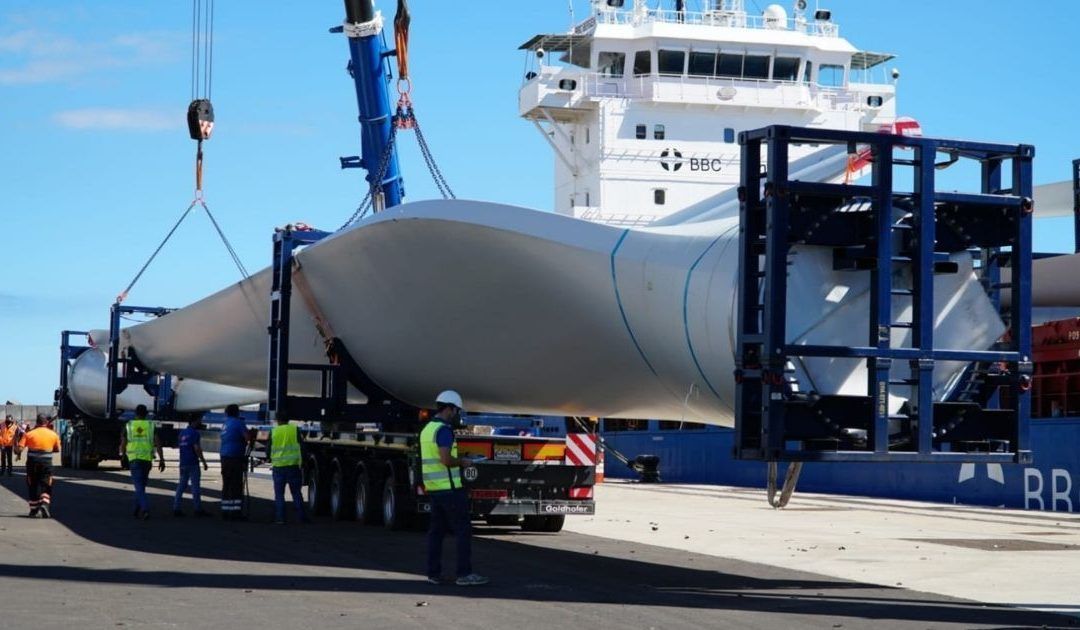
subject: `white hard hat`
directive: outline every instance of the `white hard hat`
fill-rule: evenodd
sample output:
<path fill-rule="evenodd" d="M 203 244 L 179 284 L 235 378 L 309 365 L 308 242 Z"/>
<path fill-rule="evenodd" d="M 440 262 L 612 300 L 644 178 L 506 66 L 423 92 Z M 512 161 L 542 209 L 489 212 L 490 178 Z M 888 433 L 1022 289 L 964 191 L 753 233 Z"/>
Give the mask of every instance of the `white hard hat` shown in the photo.
<path fill-rule="evenodd" d="M 436 399 L 436 404 L 447 404 L 452 405 L 460 409 L 464 409 L 464 406 L 462 398 L 459 393 L 453 390 L 446 390 L 439 394 Z"/>

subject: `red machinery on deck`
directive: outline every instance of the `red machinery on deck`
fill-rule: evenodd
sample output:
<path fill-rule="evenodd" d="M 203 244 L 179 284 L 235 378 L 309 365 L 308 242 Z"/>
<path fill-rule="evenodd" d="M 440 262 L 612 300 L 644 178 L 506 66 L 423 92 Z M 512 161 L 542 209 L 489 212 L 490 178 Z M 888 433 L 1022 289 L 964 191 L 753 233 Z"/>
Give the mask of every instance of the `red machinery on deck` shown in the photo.
<path fill-rule="evenodd" d="M 1031 408 L 1032 417 L 1041 418 L 1080 416 L 1080 317 L 1046 323 L 1033 327 L 1032 346 L 1034 369 Z"/>

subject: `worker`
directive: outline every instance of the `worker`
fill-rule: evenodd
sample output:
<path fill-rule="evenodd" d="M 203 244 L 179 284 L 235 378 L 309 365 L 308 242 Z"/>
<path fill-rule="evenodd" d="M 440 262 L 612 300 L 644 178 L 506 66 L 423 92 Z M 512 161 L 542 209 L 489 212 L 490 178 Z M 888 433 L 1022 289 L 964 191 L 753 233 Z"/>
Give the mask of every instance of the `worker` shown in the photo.
<path fill-rule="evenodd" d="M 247 463 L 248 432 L 246 424 L 240 417 L 239 406 L 232 404 L 226 407 L 226 421 L 221 431 L 220 444 L 220 452 L 222 483 L 221 513 L 224 520 L 247 520 L 244 511 L 244 477 L 246 473 Z"/>
<path fill-rule="evenodd" d="M 291 495 L 298 521 L 306 523 L 311 521 L 306 513 L 301 492 L 301 445 L 302 437 L 298 427 L 289 423 L 288 418 L 283 415 L 277 418 L 276 426 L 272 429 L 270 442 L 269 459 L 272 466 L 272 474 L 275 502 L 275 524 L 285 524 L 285 490 L 287 485 Z"/>
<path fill-rule="evenodd" d="M 26 472 L 28 491 L 29 517 L 33 518 L 39 515 L 44 518 L 51 518 L 52 470 L 53 454 L 60 451 L 60 437 L 47 426 L 47 416 L 38 413 L 35 427 L 21 437 L 21 446 L 27 451 Z"/>
<path fill-rule="evenodd" d="M 458 457 L 453 428 L 459 426 L 464 405 L 461 397 L 456 391 L 446 390 L 436 398 L 436 412 L 420 432 L 420 444 L 423 485 L 431 503 L 430 526 L 427 539 L 427 580 L 433 584 L 442 584 L 442 553 L 443 539 L 448 530 L 456 535 L 457 559 L 456 584 L 460 586 L 474 586 L 488 584 L 489 578 L 473 573 L 471 565 L 471 512 L 469 499 L 462 485 L 460 467 L 472 463 L 467 459 Z"/>
<path fill-rule="evenodd" d="M 138 404 L 135 410 L 134 418 L 127 423 L 120 440 L 120 456 L 126 455 L 134 488 L 134 517 L 145 521 L 150 517 L 149 504 L 146 490 L 155 449 L 158 455 L 160 473 L 166 469 L 162 446 L 153 423 L 147 419 L 148 411 L 146 405 Z"/>
<path fill-rule="evenodd" d="M 7 415 L 2 425 L 0 425 L 0 474 L 5 474 L 12 477 L 13 471 L 13 455 L 21 436 L 21 431 L 18 425 L 14 421 L 12 415 Z"/>
<path fill-rule="evenodd" d="M 201 470 L 209 470 L 201 445 L 201 437 L 198 429 L 199 419 L 191 419 L 186 428 L 179 432 L 178 437 L 179 463 L 179 479 L 175 493 L 173 505 L 173 517 L 182 517 L 186 514 L 181 509 L 182 497 L 186 487 L 190 484 L 194 515 L 198 517 L 206 517 L 211 515 L 201 507 Z M 200 471 L 200 462 L 202 467 Z"/>

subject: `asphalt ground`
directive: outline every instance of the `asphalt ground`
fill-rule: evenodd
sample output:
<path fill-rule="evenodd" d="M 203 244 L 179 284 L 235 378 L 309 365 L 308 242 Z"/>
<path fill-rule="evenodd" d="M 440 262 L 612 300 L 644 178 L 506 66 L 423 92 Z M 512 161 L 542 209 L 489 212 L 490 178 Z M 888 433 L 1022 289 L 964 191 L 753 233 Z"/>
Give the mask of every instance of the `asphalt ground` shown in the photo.
<path fill-rule="evenodd" d="M 1080 627 L 1077 619 L 826 577 L 805 572 L 629 542 L 574 533 L 528 534 L 515 530 L 477 527 L 473 553 L 475 570 L 493 578 L 490 586 L 471 588 L 429 585 L 424 579 L 424 535 L 420 532 L 394 532 L 321 518 L 311 525 L 272 526 L 271 484 L 264 477 L 251 477 L 251 522 L 171 517 L 171 496 L 176 475 L 175 461 L 167 471 L 151 477 L 152 519 L 133 520 L 130 483 L 121 470 L 73 471 L 57 469 L 52 520 L 27 519 L 23 475 L 0 479 L 0 627 L 7 628 L 433 628 L 862 628 L 947 628 Z M 204 500 L 213 513 L 220 493 L 220 474 L 214 465 L 204 477 Z"/>

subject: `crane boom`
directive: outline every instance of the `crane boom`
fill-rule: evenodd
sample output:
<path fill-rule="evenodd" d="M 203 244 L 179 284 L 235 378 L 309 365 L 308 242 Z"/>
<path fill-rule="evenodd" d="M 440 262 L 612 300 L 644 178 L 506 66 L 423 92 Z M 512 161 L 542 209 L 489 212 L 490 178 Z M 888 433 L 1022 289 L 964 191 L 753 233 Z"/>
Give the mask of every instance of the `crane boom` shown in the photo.
<path fill-rule="evenodd" d="M 378 210 L 399 205 L 404 198 L 404 186 L 399 167 L 396 148 L 393 144 L 393 118 L 388 90 L 389 76 L 386 66 L 386 58 L 395 53 L 387 51 L 382 37 L 383 21 L 381 14 L 375 10 L 374 0 L 345 0 L 346 17 L 343 30 L 348 39 L 350 51 L 349 69 L 355 85 L 361 128 L 362 152 L 360 164 L 367 172 L 367 181 L 379 194 L 373 196 L 374 207 Z M 373 181 L 382 172 L 381 181 Z"/>

